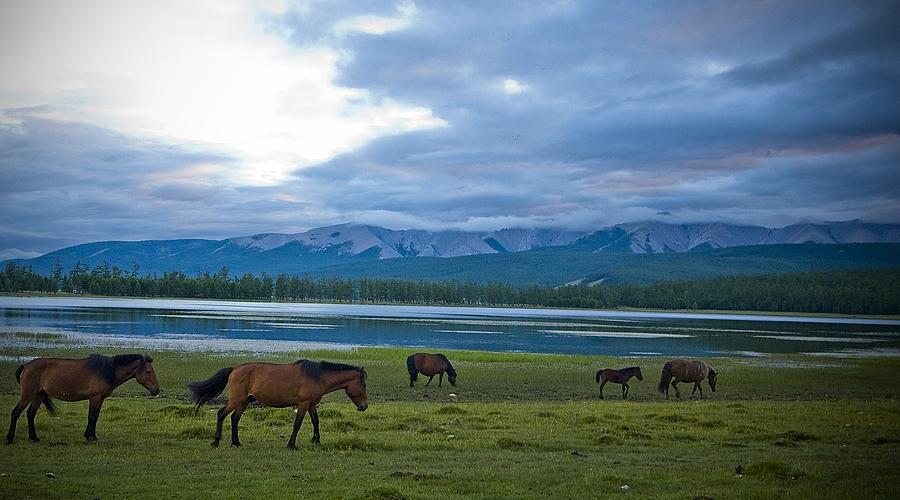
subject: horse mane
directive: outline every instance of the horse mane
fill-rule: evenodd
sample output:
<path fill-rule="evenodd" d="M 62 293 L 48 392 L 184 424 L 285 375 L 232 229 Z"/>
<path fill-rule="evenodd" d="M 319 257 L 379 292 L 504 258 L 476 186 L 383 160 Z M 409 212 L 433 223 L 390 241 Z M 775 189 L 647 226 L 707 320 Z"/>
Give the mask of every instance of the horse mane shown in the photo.
<path fill-rule="evenodd" d="M 147 361 L 153 362 L 151 358 L 146 357 L 141 354 L 130 354 L 118 355 L 111 357 L 98 354 L 91 354 L 87 361 L 87 367 L 113 386 L 116 382 L 116 369 L 123 365 L 127 365 L 139 360 L 143 363 Z"/>
<path fill-rule="evenodd" d="M 627 371 L 636 371 L 640 370 L 640 367 L 634 366 L 632 367 L 625 368 L 621 370 L 619 370 L 624 372 Z"/>
<path fill-rule="evenodd" d="M 316 361 L 301 359 L 295 363 L 299 364 L 305 374 L 315 380 L 319 380 L 323 372 L 328 371 L 347 371 L 352 370 L 361 371 L 360 367 L 342 363 L 337 363 L 326 361 Z"/>
<path fill-rule="evenodd" d="M 436 356 L 443 360 L 446 364 L 447 365 L 446 372 L 451 376 L 456 376 L 456 372 L 452 365 L 445 355 L 443 354 L 436 354 Z"/>

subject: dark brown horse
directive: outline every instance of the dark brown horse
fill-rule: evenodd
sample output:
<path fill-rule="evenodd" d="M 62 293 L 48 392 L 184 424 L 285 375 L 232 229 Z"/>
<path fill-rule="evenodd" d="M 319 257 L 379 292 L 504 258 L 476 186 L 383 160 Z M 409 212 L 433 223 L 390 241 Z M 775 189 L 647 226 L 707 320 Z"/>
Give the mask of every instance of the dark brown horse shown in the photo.
<path fill-rule="evenodd" d="M 668 389 L 671 381 L 671 386 L 676 392 L 676 397 L 680 397 L 680 392 L 677 387 L 677 383 L 682 382 L 694 382 L 694 386 L 691 394 L 691 398 L 698 389 L 703 400 L 702 386 L 700 384 L 705 378 L 713 392 L 716 392 L 717 373 L 713 368 L 703 361 L 689 361 L 681 359 L 678 359 L 667 362 L 663 367 L 660 381 L 658 387 L 659 393 L 665 393 L 666 399 L 670 399 Z"/>
<path fill-rule="evenodd" d="M 27 412 L 29 439 L 35 442 L 39 441 L 35 431 L 34 418 L 42 403 L 52 415 L 56 413 L 52 398 L 68 401 L 90 400 L 87 426 L 84 435 L 87 440 L 96 441 L 96 423 L 104 400 L 120 385 L 133 377 L 153 395 L 157 395 L 160 391 L 151 357 L 140 354 L 129 354 L 110 357 L 94 354 L 85 359 L 39 358 L 18 367 L 15 373 L 21 389 L 21 399 L 12 411 L 9 431 L 7 435 L 7 445 L 13 441 L 17 421 L 23 410 L 30 404 Z"/>
<path fill-rule="evenodd" d="M 457 375 L 455 370 L 445 355 L 441 354 L 416 353 L 408 357 L 406 361 L 410 378 L 410 387 L 413 387 L 413 383 L 417 380 L 419 372 L 429 377 L 426 387 L 428 386 L 435 375 L 439 375 L 439 386 L 442 386 L 442 379 L 445 372 L 448 374 L 448 380 L 454 387 L 456 384 Z"/>
<path fill-rule="evenodd" d="M 596 372 L 596 382 L 600 384 L 600 399 L 603 399 L 603 387 L 608 381 L 622 385 L 622 399 L 626 399 L 629 389 L 628 380 L 633 377 L 637 377 L 642 382 L 643 378 L 640 367 L 630 367 L 619 370 L 603 369 Z"/>
<path fill-rule="evenodd" d="M 228 385 L 229 402 L 217 413 L 216 430 L 212 446 L 218 446 L 222 433 L 223 421 L 228 414 L 233 412 L 231 419 L 232 446 L 241 446 L 238 436 L 238 426 L 241 416 L 251 402 L 256 401 L 267 406 L 279 408 L 296 406 L 297 410 L 292 433 L 288 442 L 288 448 L 296 450 L 296 437 L 307 411 L 313 423 L 313 443 L 318 445 L 320 438 L 317 405 L 325 394 L 342 388 L 360 412 L 367 410 L 366 375 L 365 369 L 349 365 L 322 361 L 300 360 L 291 364 L 251 363 L 221 369 L 209 379 L 188 384 L 193 399 L 197 404 L 197 409 L 220 394 Z"/>

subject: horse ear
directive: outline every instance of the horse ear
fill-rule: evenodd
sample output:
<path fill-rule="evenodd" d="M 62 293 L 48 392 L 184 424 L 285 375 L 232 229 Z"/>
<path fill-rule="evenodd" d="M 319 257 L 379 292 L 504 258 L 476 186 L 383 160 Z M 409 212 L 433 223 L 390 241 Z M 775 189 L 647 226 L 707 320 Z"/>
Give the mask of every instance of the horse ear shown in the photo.
<path fill-rule="evenodd" d="M 145 355 L 143 356 L 145 361 L 145 362 L 149 363 L 153 363 L 153 358 L 149 356 Z"/>

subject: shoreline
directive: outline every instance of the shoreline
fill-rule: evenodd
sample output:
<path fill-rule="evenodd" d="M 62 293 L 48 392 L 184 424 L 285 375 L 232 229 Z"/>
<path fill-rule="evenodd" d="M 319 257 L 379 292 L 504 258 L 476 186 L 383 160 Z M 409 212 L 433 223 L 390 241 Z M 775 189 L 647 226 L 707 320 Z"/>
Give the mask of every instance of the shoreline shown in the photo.
<path fill-rule="evenodd" d="M 900 315 L 885 315 L 801 312 L 718 309 L 668 309 L 623 307 L 611 309 L 561 308 L 545 306 L 503 305 L 428 304 L 395 302 L 330 301 L 304 301 L 252 300 L 209 298 L 125 296 L 61 293 L 32 293 L 0 292 L 0 297 L 61 299 L 148 300 L 198 302 L 218 302 L 240 304 L 306 305 L 370 306 L 457 309 L 492 309 L 517 310 L 590 312 L 610 315 L 631 313 L 679 315 L 687 319 L 692 319 L 692 315 L 712 316 L 716 315 L 827 319 L 888 321 L 887 324 L 900 323 Z"/>

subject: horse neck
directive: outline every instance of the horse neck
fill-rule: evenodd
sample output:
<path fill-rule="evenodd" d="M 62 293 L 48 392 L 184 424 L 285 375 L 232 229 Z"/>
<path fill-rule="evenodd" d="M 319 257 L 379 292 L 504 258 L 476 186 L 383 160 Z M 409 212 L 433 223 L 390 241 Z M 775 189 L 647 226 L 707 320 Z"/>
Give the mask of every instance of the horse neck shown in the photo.
<path fill-rule="evenodd" d="M 118 386 L 135 377 L 135 373 L 141 361 L 137 360 L 133 362 L 126 365 L 123 365 L 116 368 L 116 380 L 113 387 L 118 387 Z"/>
<path fill-rule="evenodd" d="M 325 393 L 330 392 L 344 388 L 357 376 L 356 370 L 342 370 L 338 371 L 328 371 L 322 373 L 321 381 L 325 387 Z"/>

